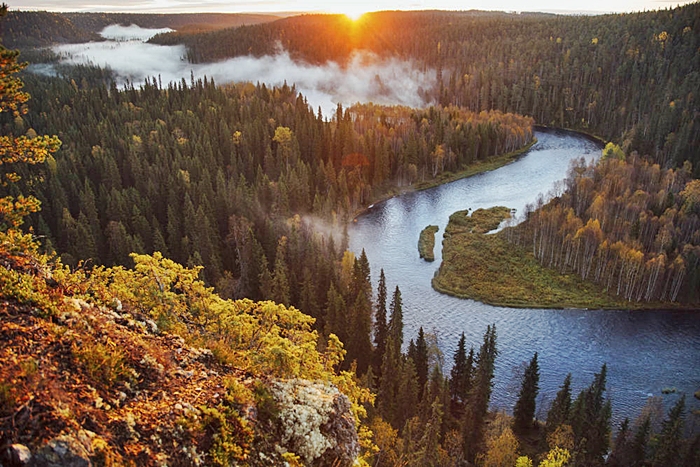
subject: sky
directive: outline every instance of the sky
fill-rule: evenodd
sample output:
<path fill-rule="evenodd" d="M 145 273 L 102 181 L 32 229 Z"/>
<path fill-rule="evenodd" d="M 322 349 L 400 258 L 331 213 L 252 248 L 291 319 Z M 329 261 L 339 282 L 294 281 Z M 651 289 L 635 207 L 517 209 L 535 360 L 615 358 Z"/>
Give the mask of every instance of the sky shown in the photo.
<path fill-rule="evenodd" d="M 691 1 L 650 0 L 470 0 L 411 0 L 403 2 L 392 0 L 358 0 L 342 2 L 322 0 L 155 0 L 6 0 L 11 9 L 59 11 L 118 11 L 171 13 L 182 12 L 261 12 L 265 13 L 282 12 L 323 12 L 346 13 L 354 17 L 366 11 L 389 10 L 419 10 L 428 9 L 461 10 L 479 9 L 483 10 L 528 11 L 591 13 L 628 12 L 671 8 L 693 2 Z"/>

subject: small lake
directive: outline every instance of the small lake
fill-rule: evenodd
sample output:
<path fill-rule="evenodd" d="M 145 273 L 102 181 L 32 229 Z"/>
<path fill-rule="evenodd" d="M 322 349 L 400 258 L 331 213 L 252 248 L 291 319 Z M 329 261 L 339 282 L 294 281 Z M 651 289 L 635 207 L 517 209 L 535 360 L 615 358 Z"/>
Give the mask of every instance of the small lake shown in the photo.
<path fill-rule="evenodd" d="M 466 334 L 468 344 L 478 350 L 487 325 L 496 324 L 498 352 L 491 408 L 512 411 L 520 387 L 519 376 L 535 351 L 539 352 L 540 382 L 537 416 L 543 418 L 566 374 L 571 372 L 574 396 L 591 382 L 603 363 L 608 365 L 608 393 L 613 405 L 613 420 L 618 422 L 625 417 L 635 418 L 650 396 L 663 396 L 666 407 L 675 402 L 680 392 L 686 393 L 686 407 L 698 408 L 700 404 L 692 395 L 700 388 L 700 313 L 681 311 L 578 310 L 518 309 L 495 307 L 471 300 L 464 300 L 441 294 L 432 289 L 430 282 L 441 261 L 442 234 L 451 214 L 458 210 L 484 208 L 501 205 L 516 209 L 519 214 L 540 195 L 559 191 L 571 162 L 582 157 L 589 161 L 600 156 L 600 146 L 579 135 L 563 131 L 547 132 L 537 131 L 538 142 L 529 152 L 517 161 L 499 169 L 423 191 L 406 194 L 377 204 L 362 215 L 349 228 L 351 250 L 358 254 L 364 248 L 369 258 L 375 290 L 380 269 L 384 268 L 390 293 L 398 285 L 402 291 L 404 319 L 404 341 L 415 339 L 420 325 L 425 331 L 437 334 L 448 373 L 461 332 Z M 420 231 L 430 223 L 441 227 L 436 236 L 435 262 L 429 263 L 419 258 L 417 244 Z M 665 388 L 675 388 L 677 393 L 662 395 Z"/>

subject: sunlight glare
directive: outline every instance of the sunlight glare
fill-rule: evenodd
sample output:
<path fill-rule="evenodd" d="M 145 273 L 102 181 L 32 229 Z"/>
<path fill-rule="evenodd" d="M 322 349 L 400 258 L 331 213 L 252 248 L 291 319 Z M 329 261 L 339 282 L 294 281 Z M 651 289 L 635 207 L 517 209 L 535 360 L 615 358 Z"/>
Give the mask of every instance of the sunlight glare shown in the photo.
<path fill-rule="evenodd" d="M 348 4 L 341 9 L 339 9 L 339 13 L 342 13 L 352 21 L 356 21 L 360 19 L 364 14 L 368 12 L 368 10 L 363 8 L 359 5 Z"/>

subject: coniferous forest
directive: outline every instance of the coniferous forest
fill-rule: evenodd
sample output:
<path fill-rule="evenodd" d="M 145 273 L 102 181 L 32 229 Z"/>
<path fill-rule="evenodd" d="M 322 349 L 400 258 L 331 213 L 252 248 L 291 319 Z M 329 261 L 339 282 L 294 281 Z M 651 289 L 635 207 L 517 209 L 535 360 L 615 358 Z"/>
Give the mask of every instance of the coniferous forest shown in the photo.
<path fill-rule="evenodd" d="M 425 92 L 433 103 L 421 109 L 370 104 L 339 105 L 332 116 L 312 107 L 294 85 L 219 84 L 208 78 L 165 83 L 156 78 L 118 88 L 111 71 L 90 67 L 63 68 L 54 76 L 22 72 L 16 53 L 2 47 L 0 94 L 2 134 L 0 206 L 0 319 L 0 377 L 0 462 L 15 462 L 13 446 L 27 444 L 34 449 L 54 435 L 88 429 L 104 444 L 93 443 L 92 461 L 101 465 L 158 465 L 158 450 L 175 465 L 330 465 L 415 466 L 700 466 L 700 435 L 684 396 L 667 412 L 653 398 L 640 414 L 613 427 L 606 364 L 575 393 L 585 376 L 568 374 L 547 410 L 537 407 L 541 359 L 536 352 L 519 374 L 517 402 L 509 413 L 489 411 L 499 350 L 496 325 L 486 327 L 482 341 L 469 346 L 463 333 L 446 366 L 436 335 L 421 328 L 416 336 L 404 336 L 402 294 L 383 270 L 371 272 L 369 257 L 348 251 L 347 225 L 366 205 L 416 185 L 429 184 L 531 145 L 535 124 L 577 129 L 610 141 L 597 165 L 574 165 L 559 197 L 531 206 L 523 223 L 505 230 L 507 240 L 530 250 L 542 265 L 600 284 L 625 300 L 697 303 L 700 286 L 700 127 L 696 94 L 700 86 L 700 3 L 669 10 L 592 17 L 472 12 L 385 12 L 368 14 L 356 23 L 335 15 L 307 15 L 282 19 L 149 15 L 13 13 L 1 19 L 4 44 L 23 48 L 93 38 L 100 28 L 119 21 L 178 30 L 152 39 L 159 44 L 185 43 L 190 62 L 206 62 L 233 56 L 273 54 L 280 43 L 297 61 L 346 63 L 357 49 L 405 59 L 437 71 L 435 87 Z M 172 422 L 179 437 L 157 433 L 177 447 L 168 451 L 133 414 L 155 384 L 150 378 L 172 365 L 154 341 L 173 335 L 207 355 L 191 359 L 208 364 L 212 378 L 223 375 L 224 398 L 206 396 L 195 411 Z M 282 428 L 287 414 L 278 382 L 303 380 L 330 382 L 344 394 L 354 439 L 351 455 L 309 448 Z M 92 391 L 114 407 L 113 421 L 82 408 L 83 400 L 53 390 L 53 406 L 27 394 L 52 393 L 39 374 L 48 366 L 23 339 L 38 329 L 57 342 L 46 358 L 67 359 L 77 375 L 95 381 Z M 111 331 L 78 341 L 104 324 L 140 332 L 135 350 L 119 350 Z"/>

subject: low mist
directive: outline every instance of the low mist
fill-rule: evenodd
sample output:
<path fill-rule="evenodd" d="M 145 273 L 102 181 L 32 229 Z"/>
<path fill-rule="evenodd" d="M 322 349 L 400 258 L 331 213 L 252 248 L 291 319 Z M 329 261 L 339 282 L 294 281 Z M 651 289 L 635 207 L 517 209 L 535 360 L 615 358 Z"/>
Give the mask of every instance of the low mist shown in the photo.
<path fill-rule="evenodd" d="M 263 83 L 274 86 L 295 84 L 314 109 L 320 107 L 326 116 L 332 115 L 338 103 L 350 105 L 360 102 L 372 102 L 379 104 L 421 107 L 427 104 L 424 99 L 425 91 L 433 88 L 436 77 L 435 70 L 421 71 L 411 62 L 394 59 L 382 59 L 368 52 L 356 52 L 345 67 L 332 62 L 319 66 L 293 61 L 287 51 L 280 49 L 276 55 L 258 58 L 252 57 L 237 57 L 220 62 L 204 64 L 191 64 L 186 59 L 185 46 L 164 46 L 145 43 L 150 37 L 164 31 L 160 29 L 144 29 L 133 25 L 128 27 L 113 25 L 104 29 L 100 34 L 108 41 L 55 46 L 53 50 L 61 56 L 62 64 L 91 64 L 111 69 L 116 73 L 120 85 L 130 82 L 137 86 L 147 78 L 160 77 L 163 84 L 180 81 L 184 77 L 188 83 L 192 73 L 195 78 L 211 77 L 219 84 L 234 82 Z"/>

